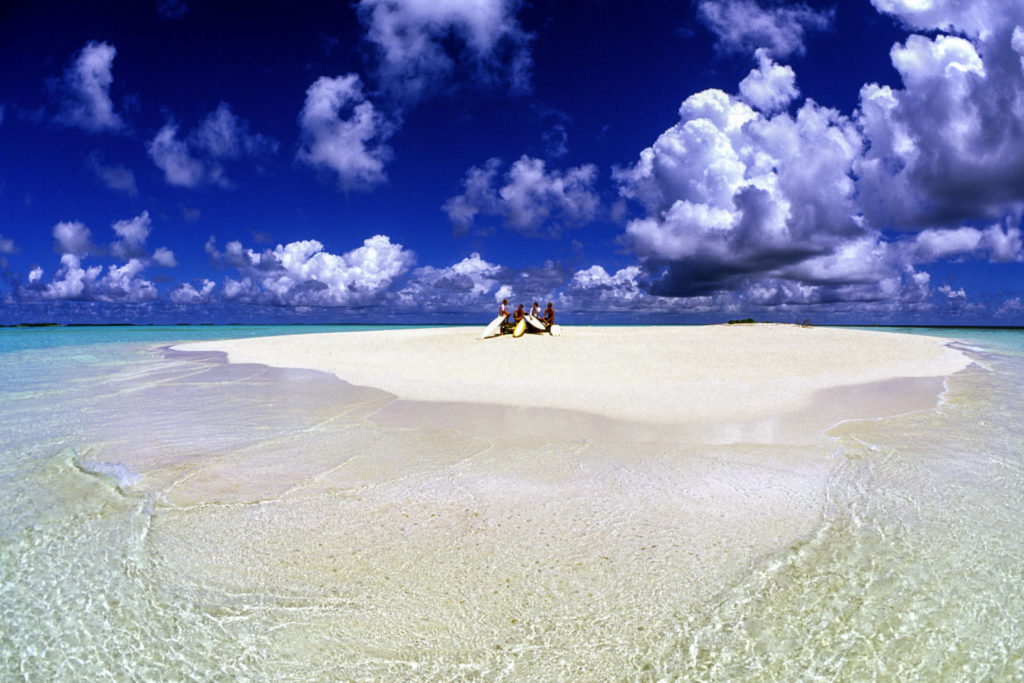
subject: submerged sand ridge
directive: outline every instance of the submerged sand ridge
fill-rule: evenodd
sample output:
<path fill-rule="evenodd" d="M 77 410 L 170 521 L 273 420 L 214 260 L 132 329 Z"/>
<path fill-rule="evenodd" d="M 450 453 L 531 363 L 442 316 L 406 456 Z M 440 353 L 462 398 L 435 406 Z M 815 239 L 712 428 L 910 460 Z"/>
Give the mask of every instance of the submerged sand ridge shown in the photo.
<path fill-rule="evenodd" d="M 225 351 L 230 362 L 315 369 L 328 372 L 352 384 L 375 387 L 410 401 L 469 403 L 579 411 L 624 421 L 658 425 L 700 425 L 707 440 L 726 443 L 742 441 L 767 442 L 776 439 L 780 422 L 801 411 L 826 411 L 812 422 L 819 430 L 842 419 L 876 417 L 934 405 L 942 381 L 904 385 L 905 402 L 894 402 L 887 380 L 941 378 L 968 367 L 970 360 L 942 339 L 886 332 L 760 324 L 743 326 L 567 327 L 563 336 L 534 335 L 478 339 L 478 328 L 443 328 L 314 334 L 187 344 L 179 349 Z M 861 391 L 846 401 L 853 414 L 837 413 L 838 388 L 874 384 L 877 391 Z M 832 390 L 828 402 L 821 397 Z"/>

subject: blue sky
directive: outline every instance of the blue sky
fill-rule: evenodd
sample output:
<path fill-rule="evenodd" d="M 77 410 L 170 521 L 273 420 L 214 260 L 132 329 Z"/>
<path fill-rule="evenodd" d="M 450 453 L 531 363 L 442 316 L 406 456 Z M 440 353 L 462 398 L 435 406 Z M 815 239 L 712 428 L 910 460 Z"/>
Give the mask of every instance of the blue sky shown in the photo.
<path fill-rule="evenodd" d="M 1021 219 L 1024 202 L 1024 0 L 797 2 L 753 0 L 519 2 L 514 0 L 357 0 L 353 2 L 251 3 L 162 0 L 151 2 L 5 3 L 0 17 L 0 322 L 486 322 L 504 296 L 514 304 L 553 301 L 564 322 L 711 322 L 740 317 L 839 323 L 1024 324 L 1024 275 Z"/>

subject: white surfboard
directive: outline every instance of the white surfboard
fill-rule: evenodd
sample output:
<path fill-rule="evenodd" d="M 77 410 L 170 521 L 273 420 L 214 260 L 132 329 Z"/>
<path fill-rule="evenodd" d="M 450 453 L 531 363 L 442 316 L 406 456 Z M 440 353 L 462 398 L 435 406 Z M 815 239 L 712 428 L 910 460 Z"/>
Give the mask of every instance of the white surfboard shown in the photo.
<path fill-rule="evenodd" d="M 526 322 L 525 318 L 519 321 L 516 325 L 513 332 L 513 337 L 516 338 L 520 337 L 524 334 L 526 327 Z"/>
<path fill-rule="evenodd" d="M 550 330 L 551 336 L 561 336 L 561 330 L 560 325 L 556 324 L 552 324 Z"/>
<path fill-rule="evenodd" d="M 489 323 L 480 336 L 481 340 L 482 339 L 499 334 L 501 324 L 505 316 L 499 315 Z"/>
<path fill-rule="evenodd" d="M 539 331 L 546 331 L 544 324 L 536 317 L 532 315 L 526 314 L 525 319 L 530 326 L 535 329 Z"/>

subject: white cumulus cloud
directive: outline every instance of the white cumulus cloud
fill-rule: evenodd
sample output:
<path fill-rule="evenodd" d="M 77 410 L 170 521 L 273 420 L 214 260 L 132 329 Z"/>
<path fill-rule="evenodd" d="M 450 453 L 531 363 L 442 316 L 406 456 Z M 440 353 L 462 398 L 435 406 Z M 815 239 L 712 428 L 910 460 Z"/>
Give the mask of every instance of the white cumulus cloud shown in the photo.
<path fill-rule="evenodd" d="M 89 41 L 78 54 L 72 65 L 65 71 L 60 87 L 63 100 L 56 120 L 65 125 L 78 127 L 90 132 L 115 131 L 124 127 L 123 119 L 115 112 L 109 92 L 113 79 L 113 61 L 117 52 L 115 47 L 105 42 Z"/>
<path fill-rule="evenodd" d="M 302 145 L 298 152 L 298 159 L 313 167 L 332 171 L 337 175 L 339 187 L 344 190 L 369 189 L 386 181 L 384 167 L 391 157 L 391 149 L 384 143 L 392 135 L 393 127 L 363 94 L 361 81 L 356 73 L 334 78 L 320 77 L 307 89 L 305 102 L 299 117 Z"/>
<path fill-rule="evenodd" d="M 601 265 L 594 265 L 589 268 L 574 273 L 568 286 L 569 294 L 580 300 L 587 308 L 598 309 L 605 307 L 613 309 L 620 308 L 628 309 L 650 297 L 639 283 L 641 269 L 637 266 L 630 266 L 609 274 Z"/>
<path fill-rule="evenodd" d="M 758 49 L 763 49 L 773 57 L 782 58 L 795 54 L 803 54 L 805 34 L 810 30 L 825 30 L 831 27 L 834 11 L 816 11 L 804 4 L 791 4 L 763 7 L 755 0 L 702 0 L 698 5 L 698 17 L 715 36 L 719 50 L 734 53 L 752 53 Z"/>
<path fill-rule="evenodd" d="M 28 298 L 57 299 L 133 303 L 153 301 L 158 297 L 157 289 L 152 282 L 140 276 L 146 265 L 144 261 L 134 258 L 119 266 L 108 266 L 105 275 L 103 265 L 83 267 L 80 256 L 70 253 L 61 255 L 61 265 L 50 282 L 41 289 L 25 290 L 22 295 Z M 42 273 L 40 269 L 35 280 L 29 279 L 34 284 L 40 284 Z"/>
<path fill-rule="evenodd" d="M 80 221 L 66 221 L 57 223 L 52 230 L 58 252 L 64 254 L 72 254 L 81 256 L 95 249 L 90 242 L 91 231 Z"/>
<path fill-rule="evenodd" d="M 379 75 L 386 90 L 401 100 L 410 101 L 419 99 L 446 82 L 460 63 L 471 69 L 474 80 L 500 80 L 520 89 L 527 88 L 530 62 L 528 49 L 529 38 L 515 17 L 520 2 L 516 0 L 358 0 L 358 12 L 367 30 L 366 39 L 376 47 L 379 60 Z"/>
<path fill-rule="evenodd" d="M 911 35 L 890 49 L 900 85 L 865 84 L 858 106 L 849 116 L 800 97 L 794 69 L 774 61 L 803 51 L 806 32 L 830 28 L 834 14 L 812 10 L 805 5 L 760 4 L 754 0 L 705 0 L 698 5 L 698 17 L 715 33 L 721 51 L 754 54 L 758 65 L 740 82 L 737 95 L 711 89 L 684 98 L 677 122 L 640 153 L 634 164 L 613 170 L 621 198 L 614 214 L 626 222 L 623 240 L 639 257 L 638 264 L 610 274 L 598 265 L 576 273 L 563 293 L 567 302 L 590 300 L 645 310 L 673 310 L 670 298 L 698 307 L 709 300 L 722 307 L 768 307 L 774 310 L 885 311 L 950 311 L 972 315 L 983 309 L 958 288 L 936 287 L 924 266 L 941 261 L 1021 262 L 1024 258 L 1021 223 L 1024 212 L 1024 39 L 1024 3 L 988 0 L 966 3 L 955 0 L 872 0 L 877 8 L 924 35 Z M 472 221 L 493 198 L 498 166 L 486 166 L 466 175 L 464 195 L 445 206 L 454 220 Z"/>
<path fill-rule="evenodd" d="M 211 300 L 215 292 L 216 284 L 213 280 L 204 279 L 198 289 L 190 283 L 182 283 L 168 295 L 170 299 L 173 303 L 183 305 L 204 303 Z"/>
<path fill-rule="evenodd" d="M 277 142 L 260 134 L 251 132 L 247 121 L 235 115 L 227 103 L 221 102 L 216 109 L 205 117 L 191 136 L 193 145 L 204 152 L 208 158 L 215 160 L 231 160 L 245 157 L 256 158 L 276 150 Z"/>
<path fill-rule="evenodd" d="M 217 185 L 225 188 L 233 186 L 225 170 L 225 162 L 243 159 L 259 159 L 276 151 L 279 144 L 274 140 L 250 131 L 248 122 L 235 115 L 228 104 L 221 102 L 215 110 L 209 114 L 188 135 L 179 137 L 179 126 L 172 122 L 166 123 L 148 144 L 147 149 L 152 161 L 163 171 L 168 184 L 190 188 L 205 184 Z"/>
<path fill-rule="evenodd" d="M 512 165 L 503 178 L 499 180 L 500 160 L 491 159 L 482 167 L 471 167 L 462 181 L 464 192 L 449 199 L 442 207 L 458 233 L 464 233 L 472 227 L 479 216 L 498 216 L 508 228 L 527 236 L 558 236 L 566 228 L 580 225 L 595 218 L 600 208 L 600 200 L 594 187 L 598 173 L 596 165 L 587 164 L 561 171 L 547 169 L 544 161 L 524 155 Z"/>
<path fill-rule="evenodd" d="M 1024 23 L 1024 5 L 1013 0 L 971 0 L 967 2 L 960 0 L 870 0 L 880 12 L 890 14 L 912 29 L 953 33 L 962 33 L 972 38 L 987 40 L 996 34 Z"/>
<path fill-rule="evenodd" d="M 339 306 L 360 306 L 375 304 L 384 297 L 395 278 L 409 270 L 415 260 L 415 254 L 383 235 L 377 235 L 365 240 L 360 247 L 340 255 L 327 252 L 318 240 L 306 240 L 289 243 L 259 252 L 244 247 L 237 241 L 229 242 L 221 253 L 212 239 L 207 243 L 207 251 L 214 260 L 237 268 L 242 276 L 242 280 L 226 279 L 222 291 L 225 299 L 281 305 Z"/>
<path fill-rule="evenodd" d="M 182 187 L 195 187 L 201 183 L 205 174 L 205 169 L 202 162 L 192 156 L 186 142 L 178 138 L 178 125 L 168 122 L 149 143 L 147 149 L 150 156 L 158 167 L 164 172 L 167 183 Z"/>
<path fill-rule="evenodd" d="M 177 266 L 177 262 L 173 251 L 165 247 L 159 247 L 152 253 L 152 258 L 155 263 L 163 267 L 172 268 Z"/>
<path fill-rule="evenodd" d="M 795 83 L 795 71 L 790 67 L 774 63 L 763 48 L 755 52 L 759 65 L 739 85 L 740 93 L 745 101 L 763 112 L 769 114 L 787 108 L 791 102 L 800 95 Z"/>
<path fill-rule="evenodd" d="M 918 262 L 929 262 L 960 257 L 986 258 L 994 262 L 1021 261 L 1024 257 L 1021 229 L 1017 228 L 993 225 L 983 229 L 968 227 L 962 227 L 955 229 L 928 229 L 920 232 L 914 237 L 912 255 Z"/>
<path fill-rule="evenodd" d="M 110 252 L 119 259 L 136 259 L 143 263 L 153 262 L 165 267 L 173 267 L 177 265 L 173 252 L 165 247 L 158 247 L 151 256 L 146 246 L 146 242 L 152 229 L 152 223 L 148 210 L 133 218 L 115 221 L 111 226 L 118 238 L 110 244 Z"/>
<path fill-rule="evenodd" d="M 711 311 L 724 312 L 735 310 L 738 304 L 738 298 L 731 292 L 681 297 L 668 297 L 652 294 L 647 286 L 645 274 L 640 266 L 633 265 L 622 268 L 610 273 L 601 265 L 595 265 L 575 272 L 557 297 L 560 310 L 576 313 L 647 315 L 660 315 L 706 313 Z"/>
<path fill-rule="evenodd" d="M 409 310 L 424 310 L 433 312 L 454 310 L 463 311 L 486 306 L 493 298 L 493 294 L 510 274 L 506 268 L 483 259 L 478 252 L 473 254 L 450 266 L 440 268 L 425 266 L 412 271 L 408 283 L 396 294 L 396 305 Z"/>
<path fill-rule="evenodd" d="M 1021 3 L 875 2 L 916 26 L 957 30 L 961 35 L 912 35 L 891 49 L 892 62 L 902 78 L 902 88 L 867 83 L 861 90 L 858 118 L 866 136 L 867 152 L 855 167 L 865 216 L 879 228 L 917 230 L 930 227 L 957 227 L 966 220 L 999 219 L 1024 207 L 1024 73 L 1013 38 L 1019 21 L 1024 21 L 1024 7 Z"/>
<path fill-rule="evenodd" d="M 831 253 L 840 244 L 864 232 L 857 221 L 850 167 L 862 148 L 859 135 L 851 120 L 808 100 L 793 116 L 783 113 L 769 119 L 736 98 L 716 89 L 692 95 L 680 106 L 680 121 L 643 152 L 635 165 L 615 172 L 623 196 L 643 203 L 647 215 L 628 222 L 625 234 L 639 255 L 658 267 L 667 266 L 659 285 L 666 293 L 691 296 L 729 286 L 730 281 L 778 274 L 810 258 Z"/>
<path fill-rule="evenodd" d="M 147 211 L 143 211 L 140 215 L 130 219 L 120 220 L 113 223 L 112 228 L 118 236 L 117 240 L 112 243 L 111 249 L 115 256 L 124 259 L 146 255 L 145 244 L 151 230 L 151 221 Z"/>

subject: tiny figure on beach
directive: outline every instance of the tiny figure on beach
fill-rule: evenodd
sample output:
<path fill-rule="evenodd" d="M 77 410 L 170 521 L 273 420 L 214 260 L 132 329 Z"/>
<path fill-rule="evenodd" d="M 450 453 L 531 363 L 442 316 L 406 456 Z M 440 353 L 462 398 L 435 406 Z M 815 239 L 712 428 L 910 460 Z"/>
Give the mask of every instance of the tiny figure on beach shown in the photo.
<path fill-rule="evenodd" d="M 513 315 L 513 322 L 517 324 L 521 320 L 523 319 L 524 315 L 523 305 L 519 304 L 516 310 Z"/>
<path fill-rule="evenodd" d="M 555 314 L 552 302 L 548 302 L 547 306 L 541 319 L 547 328 L 550 335 L 551 331 L 551 328 L 554 323 L 555 318 Z"/>
<path fill-rule="evenodd" d="M 538 302 L 534 301 L 529 315 L 536 318 L 540 319 L 540 310 Z"/>
<path fill-rule="evenodd" d="M 508 299 L 503 299 L 500 305 L 499 310 L 499 314 L 503 319 L 500 325 L 499 334 L 504 334 L 506 330 L 505 329 L 507 325 L 510 314 L 508 310 Z"/>

